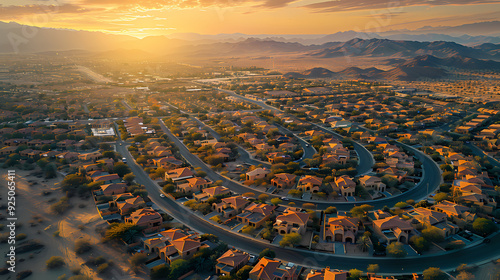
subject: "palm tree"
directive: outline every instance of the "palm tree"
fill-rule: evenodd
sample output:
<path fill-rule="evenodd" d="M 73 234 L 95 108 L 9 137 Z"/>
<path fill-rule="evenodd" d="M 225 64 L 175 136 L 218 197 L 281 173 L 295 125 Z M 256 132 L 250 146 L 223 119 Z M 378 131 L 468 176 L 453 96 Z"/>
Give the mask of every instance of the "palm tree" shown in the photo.
<path fill-rule="evenodd" d="M 363 252 L 369 251 L 368 250 L 371 246 L 370 238 L 368 236 L 364 235 L 360 238 L 359 242 L 359 246 Z"/>

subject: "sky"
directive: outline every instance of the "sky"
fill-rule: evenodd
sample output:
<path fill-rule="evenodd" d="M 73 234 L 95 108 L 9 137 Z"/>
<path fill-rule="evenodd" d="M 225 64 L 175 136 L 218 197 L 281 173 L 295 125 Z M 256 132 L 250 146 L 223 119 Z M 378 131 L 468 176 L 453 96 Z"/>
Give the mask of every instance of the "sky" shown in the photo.
<path fill-rule="evenodd" d="M 377 32 L 408 29 L 412 30 L 424 27 L 453 26 L 483 21 L 496 20 L 500 18 L 500 0 L 340 0 L 144 0 L 140 1 L 126 0 L 0 0 L 0 21 L 13 22 L 40 27 L 65 28 L 80 30 L 99 31 L 108 33 L 129 35 L 141 38 L 148 36 L 166 35 L 176 33 L 218 34 L 223 33 L 267 34 L 329 34 L 342 31 Z"/>

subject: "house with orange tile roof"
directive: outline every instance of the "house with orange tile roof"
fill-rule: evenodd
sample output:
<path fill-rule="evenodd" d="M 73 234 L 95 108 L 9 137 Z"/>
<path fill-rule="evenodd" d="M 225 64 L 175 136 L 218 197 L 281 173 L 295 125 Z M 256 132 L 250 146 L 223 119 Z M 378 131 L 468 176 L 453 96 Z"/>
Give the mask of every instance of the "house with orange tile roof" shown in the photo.
<path fill-rule="evenodd" d="M 356 236 L 359 230 L 360 219 L 356 218 L 342 216 L 340 217 L 328 217 L 325 215 L 325 221 L 323 228 L 323 239 L 327 241 L 345 242 L 356 243 Z"/>
<path fill-rule="evenodd" d="M 139 196 L 135 196 L 137 197 L 130 198 L 120 201 L 114 201 L 112 205 L 110 201 L 110 208 L 114 206 L 115 207 L 116 207 L 120 215 L 124 216 L 129 214 L 134 211 L 145 206 L 146 204 L 143 198 Z"/>
<path fill-rule="evenodd" d="M 207 188 L 203 189 L 204 194 L 205 193 L 210 197 L 220 196 L 228 194 L 230 194 L 230 190 L 227 188 L 223 186 L 214 186 L 216 187 Z"/>
<path fill-rule="evenodd" d="M 121 179 L 119 175 L 117 174 L 106 174 L 108 175 L 103 175 L 95 177 L 92 177 L 93 182 L 102 182 L 105 184 L 120 183 L 121 181 Z"/>
<path fill-rule="evenodd" d="M 175 182 L 176 181 L 191 178 L 194 176 L 194 172 L 190 169 L 186 167 L 184 168 L 179 168 L 171 170 L 169 170 L 165 172 L 165 180 L 171 179 L 171 180 Z"/>
<path fill-rule="evenodd" d="M 278 233 L 282 235 L 292 233 L 298 233 L 302 235 L 305 234 L 308 222 L 309 222 L 309 214 L 306 213 L 287 210 L 287 211 L 277 217 L 275 222 L 273 226 Z"/>
<path fill-rule="evenodd" d="M 386 185 L 382 182 L 380 177 L 376 176 L 366 175 L 363 176 L 358 178 L 360 185 L 367 189 L 370 189 L 375 190 L 380 192 L 384 192 L 386 189 Z"/>
<path fill-rule="evenodd" d="M 95 161 L 103 156 L 102 155 L 100 152 L 92 152 L 90 153 L 80 154 L 78 157 L 79 160 L 82 161 Z"/>
<path fill-rule="evenodd" d="M 235 216 L 242 212 L 245 207 L 249 204 L 250 204 L 250 201 L 240 196 L 232 196 L 234 197 L 223 198 L 220 203 L 213 203 L 212 206 L 212 210 L 217 212 L 221 214 L 222 216 L 226 218 L 230 218 Z"/>
<path fill-rule="evenodd" d="M 344 271 L 336 271 L 332 270 L 328 267 L 319 271 L 317 270 L 311 270 L 311 272 L 307 274 L 306 279 L 307 280 L 347 280 L 348 272 Z"/>
<path fill-rule="evenodd" d="M 459 205 L 455 203 L 445 200 L 444 200 L 432 206 L 431 209 L 447 214 L 447 216 L 451 218 L 454 217 L 459 217 L 466 212 L 467 212 L 471 209 L 470 208 L 465 206 Z"/>
<path fill-rule="evenodd" d="M 421 230 L 429 226 L 433 226 L 439 229 L 440 234 L 445 238 L 457 233 L 459 229 L 459 227 L 447 221 L 447 214 L 437 211 L 422 207 L 418 207 L 403 214 L 405 218 L 411 221 L 411 225 L 416 229 Z"/>
<path fill-rule="evenodd" d="M 243 212 L 237 215 L 236 219 L 242 223 L 253 227 L 258 228 L 263 225 L 265 221 L 269 220 L 271 216 L 276 208 L 276 206 L 266 204 L 262 203 L 252 203 L 244 209 Z"/>
<path fill-rule="evenodd" d="M 400 242 L 405 244 L 408 243 L 410 235 L 413 230 L 413 228 L 409 222 L 402 219 L 398 216 L 393 216 L 382 219 L 374 220 L 373 227 L 376 233 L 387 240 L 388 243 L 395 242 Z"/>
<path fill-rule="evenodd" d="M 101 189 L 100 191 L 103 196 L 104 195 L 108 196 L 113 195 L 125 193 L 127 189 L 127 185 L 124 183 L 112 183 L 110 184 L 101 185 L 100 187 Z M 100 192 L 99 191 L 95 191 L 98 192 Z"/>
<path fill-rule="evenodd" d="M 271 180 L 271 184 L 276 187 L 279 188 L 285 189 L 286 188 L 292 188 L 295 186 L 296 180 L 296 175 L 285 173 L 281 173 L 279 174 L 275 174 L 275 177 Z"/>
<path fill-rule="evenodd" d="M 201 243 L 198 236 L 189 234 L 188 233 L 178 229 L 172 229 L 160 232 L 157 236 L 143 240 L 144 248 L 151 253 L 157 253 L 159 257 L 167 263 L 170 264 L 175 260 L 180 259 L 189 259 L 197 252 L 204 248 L 208 248 L 208 245 Z"/>
<path fill-rule="evenodd" d="M 278 260 L 274 260 L 264 257 L 259 260 L 259 261 L 249 273 L 249 279 L 254 280 L 298 280 L 299 272 L 297 266 L 291 264 L 285 265 Z"/>
<path fill-rule="evenodd" d="M 185 193 L 191 193 L 195 192 L 200 191 L 204 188 L 207 188 L 211 183 L 211 182 L 203 178 L 199 177 L 193 177 L 185 180 L 185 184 L 184 181 L 178 183 L 177 187 L 180 192 Z"/>
<path fill-rule="evenodd" d="M 335 177 L 335 179 L 331 183 L 333 190 L 345 197 L 350 196 L 354 196 L 355 192 L 356 183 L 347 175 L 341 175 L 343 176 Z"/>
<path fill-rule="evenodd" d="M 298 189 L 302 190 L 304 192 L 308 192 L 315 193 L 319 192 L 321 187 L 323 183 L 323 179 L 319 177 L 310 175 L 305 175 L 300 178 L 298 183 L 297 188 Z"/>
<path fill-rule="evenodd" d="M 248 263 L 250 256 L 248 253 L 235 249 L 230 249 L 225 252 L 222 256 L 217 259 L 217 263 L 215 266 L 217 276 L 222 274 L 227 275 L 232 275 Z"/>
<path fill-rule="evenodd" d="M 143 233 L 149 233 L 154 232 L 159 230 L 163 223 L 163 219 L 161 215 L 157 212 L 151 208 L 144 208 L 135 211 L 131 213 L 129 217 L 125 218 L 125 222 L 133 224 L 143 228 Z"/>

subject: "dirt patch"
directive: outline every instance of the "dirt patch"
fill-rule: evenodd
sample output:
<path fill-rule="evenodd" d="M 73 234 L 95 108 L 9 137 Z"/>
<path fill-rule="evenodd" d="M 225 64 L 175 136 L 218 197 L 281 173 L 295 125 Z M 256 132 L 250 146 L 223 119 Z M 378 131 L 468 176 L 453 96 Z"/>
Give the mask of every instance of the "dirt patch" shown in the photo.
<path fill-rule="evenodd" d="M 105 226 L 105 222 L 101 220 L 91 198 L 83 199 L 76 197 L 70 198 L 71 208 L 63 215 L 55 215 L 50 210 L 50 205 L 57 201 L 63 196 L 59 183 L 63 180 L 62 176 L 49 180 L 32 176 L 30 171 L 23 171 L 17 170 L 15 179 L 17 188 L 16 193 L 16 209 L 17 225 L 16 234 L 26 234 L 26 240 L 38 240 L 44 244 L 44 248 L 29 253 L 19 254 L 16 265 L 16 271 L 31 270 L 38 280 L 53 280 L 64 274 L 70 278 L 72 269 L 81 268 L 81 274 L 85 274 L 93 279 L 149 279 L 146 275 L 137 276 L 128 268 L 127 261 L 128 255 L 125 251 L 125 247 L 114 247 L 100 242 L 100 235 L 96 232 L 96 228 Z M 114 263 L 104 276 L 98 275 L 93 268 L 86 266 L 85 263 L 89 258 L 101 256 Z M 75 241 L 80 239 L 88 239 L 93 246 L 91 251 L 82 255 L 76 255 L 74 248 Z M 65 259 L 66 265 L 58 269 L 48 270 L 45 262 L 52 256 L 60 256 Z M 0 197 L 0 204 L 6 204 L 7 193 L 6 182 L 7 170 L 1 170 Z M 7 252 L 9 245 L 4 243 L 0 247 L 0 253 L 3 257 Z M 10 279 L 15 279 L 15 274 L 9 274 Z M 0 233 L 4 233 L 8 230 L 4 228 Z M 5 219 L 0 224 L 6 224 Z M 3 210 L 1 215 L 6 216 Z"/>

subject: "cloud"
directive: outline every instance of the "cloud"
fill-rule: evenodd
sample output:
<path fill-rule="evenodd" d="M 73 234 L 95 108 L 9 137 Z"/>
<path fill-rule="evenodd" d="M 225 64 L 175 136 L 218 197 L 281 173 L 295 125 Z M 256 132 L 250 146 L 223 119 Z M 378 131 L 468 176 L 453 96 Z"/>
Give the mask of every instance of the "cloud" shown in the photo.
<path fill-rule="evenodd" d="M 279 8 L 284 7 L 291 3 L 295 2 L 297 0 L 267 0 L 261 4 L 256 6 L 256 7 L 269 8 Z"/>
<path fill-rule="evenodd" d="M 389 9 L 413 6 L 435 6 L 458 5 L 468 5 L 491 4 L 499 4 L 500 0 L 395 0 L 391 1 L 385 0 L 332 0 L 330 1 L 320 2 L 302 6 L 303 7 L 315 10 L 318 12 L 342 12 L 347 11 L 368 10 Z"/>
<path fill-rule="evenodd" d="M 84 0 L 84 5 L 101 6 L 124 7 L 131 7 L 141 9 L 160 9 L 172 7 L 183 8 L 195 8 L 215 6 L 226 7 L 234 6 L 238 6 L 252 0 L 145 0 L 141 1 L 131 0 Z"/>
<path fill-rule="evenodd" d="M 102 8 L 88 8 L 77 5 L 72 4 L 52 5 L 41 5 L 35 4 L 33 5 L 16 5 L 4 6 L 0 5 L 0 19 L 14 19 L 36 14 L 53 14 L 57 13 L 62 14 L 79 14 L 105 10 Z"/>

